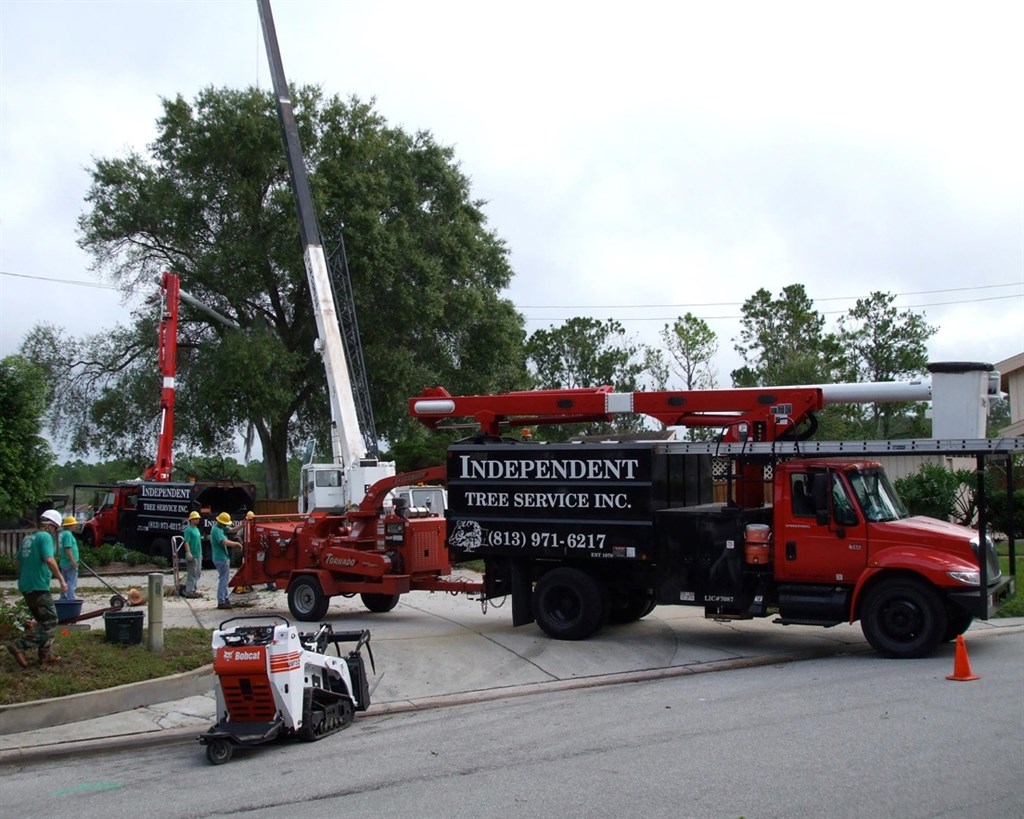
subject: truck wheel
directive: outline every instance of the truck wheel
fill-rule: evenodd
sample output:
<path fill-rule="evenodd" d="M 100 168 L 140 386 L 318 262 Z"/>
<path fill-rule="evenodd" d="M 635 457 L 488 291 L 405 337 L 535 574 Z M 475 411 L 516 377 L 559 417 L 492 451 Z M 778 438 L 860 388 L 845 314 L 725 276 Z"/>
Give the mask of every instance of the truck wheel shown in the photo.
<path fill-rule="evenodd" d="M 612 624 L 624 624 L 634 622 L 641 619 L 651 613 L 656 607 L 656 603 L 652 600 L 643 595 L 638 595 L 634 593 L 619 593 L 612 596 L 608 620 Z"/>
<path fill-rule="evenodd" d="M 385 613 L 390 611 L 395 608 L 399 601 L 401 595 L 397 594 L 390 595 L 377 593 L 362 593 L 360 596 L 363 603 L 370 612 L 379 613 Z"/>
<path fill-rule="evenodd" d="M 966 632 L 972 623 L 974 618 L 972 614 L 960 607 L 955 605 L 948 605 L 946 610 L 947 612 L 947 626 L 942 638 L 941 642 L 946 643 L 952 641 L 958 636 Z"/>
<path fill-rule="evenodd" d="M 310 622 L 321 620 L 326 613 L 329 606 L 329 599 L 323 592 L 317 579 L 313 576 L 305 575 L 293 580 L 288 589 L 288 605 L 293 616 L 299 621 Z"/>
<path fill-rule="evenodd" d="M 574 568 L 561 567 L 549 571 L 540 578 L 533 593 L 533 611 L 536 622 L 544 632 L 554 639 L 579 640 L 589 637 L 601 627 L 607 612 L 607 591 L 599 581 L 589 574 Z"/>
<path fill-rule="evenodd" d="M 96 548 L 96 538 L 93 530 L 88 528 L 83 530 L 82 535 L 82 540 L 85 546 L 92 548 Z"/>
<path fill-rule="evenodd" d="M 939 643 L 947 627 L 946 611 L 942 600 L 930 586 L 913 579 L 895 578 L 882 581 L 868 593 L 861 614 L 862 630 L 869 643 L 882 656 L 893 658 L 919 658 L 929 655 Z"/>

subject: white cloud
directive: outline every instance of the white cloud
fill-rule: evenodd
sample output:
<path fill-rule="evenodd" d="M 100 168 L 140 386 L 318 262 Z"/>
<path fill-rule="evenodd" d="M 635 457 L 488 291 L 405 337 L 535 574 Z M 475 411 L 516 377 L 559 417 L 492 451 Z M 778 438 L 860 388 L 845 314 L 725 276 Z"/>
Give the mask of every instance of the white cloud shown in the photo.
<path fill-rule="evenodd" d="M 440 142 L 453 145 L 495 232 L 508 241 L 517 275 L 508 293 L 531 319 L 530 330 L 573 314 L 614 315 L 652 345 L 664 321 L 693 307 L 719 334 L 721 383 L 738 363 L 730 350 L 740 303 L 762 285 L 773 291 L 797 281 L 830 312 L 853 304 L 829 300 L 879 290 L 908 294 L 897 303 L 920 306 L 940 329 L 929 350 L 935 359 L 998 360 L 1024 350 L 1024 159 L 1024 118 L 1019 101 L 1019 79 L 1024 73 L 1019 3 L 883 3 L 561 3 L 395 2 L 371 4 L 276 0 L 274 10 L 285 68 L 292 82 L 321 84 L 328 93 L 376 98 L 380 113 L 409 130 L 431 130 Z M 204 86 L 270 85 L 256 6 L 251 0 L 211 2 L 1 2 L 0 12 L 0 271 L 53 278 L 86 279 L 89 260 L 74 244 L 92 159 L 144 149 L 155 133 L 160 97 L 193 96 Z M 12 353 L 32 324 L 47 318 L 77 334 L 97 332 L 126 316 L 117 294 L 0 275 L 0 356 Z"/>

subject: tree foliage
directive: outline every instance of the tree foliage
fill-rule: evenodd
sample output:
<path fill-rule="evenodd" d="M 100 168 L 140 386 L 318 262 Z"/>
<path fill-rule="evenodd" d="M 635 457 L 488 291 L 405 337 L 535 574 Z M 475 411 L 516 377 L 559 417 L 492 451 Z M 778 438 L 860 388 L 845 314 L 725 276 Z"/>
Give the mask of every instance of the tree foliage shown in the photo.
<path fill-rule="evenodd" d="M 898 311 L 893 305 L 894 295 L 878 292 L 858 301 L 837 323 L 836 331 L 827 330 L 824 316 L 815 309 L 802 284 L 785 286 L 776 298 L 762 288 L 744 303 L 740 337 L 733 342 L 747 363 L 731 373 L 735 387 L 788 385 L 802 385 L 907 380 L 924 374 L 927 362 L 927 340 L 936 330 L 925 322 L 924 317 L 911 311 Z M 923 404 L 887 402 L 866 405 L 836 404 L 826 407 L 820 414 L 819 438 L 902 437 L 929 434 Z"/>
<path fill-rule="evenodd" d="M 27 514 L 34 514 L 36 505 L 48 492 L 53 459 L 49 446 L 41 436 L 43 421 L 48 401 L 52 394 L 45 379 L 45 371 L 20 356 L 8 356 L 0 361 L 0 519 L 15 519 Z"/>
<path fill-rule="evenodd" d="M 641 347 L 627 337 L 625 329 L 618 321 L 611 319 L 603 322 L 589 317 L 575 317 L 567 320 L 559 327 L 537 330 L 529 337 L 526 347 L 526 355 L 534 376 L 535 385 L 542 389 L 569 389 L 609 385 L 619 390 L 634 390 L 643 366 L 636 356 L 642 355 Z"/>
<path fill-rule="evenodd" d="M 262 443 L 269 493 L 288 494 L 288 451 L 311 437 L 327 450 L 329 411 L 322 361 L 312 352 L 316 332 L 273 96 L 270 91 L 208 88 L 190 102 L 181 97 L 166 100 L 149 153 L 97 159 L 80 225 L 80 245 L 94 256 L 95 267 L 128 291 L 148 289 L 159 272 L 169 268 L 180 275 L 182 289 L 239 324 L 241 331 L 221 325 L 203 313 L 183 307 L 179 335 L 176 440 L 180 448 L 214 453 L 248 430 Z M 460 171 L 452 149 L 438 144 L 428 132 L 409 133 L 386 122 L 369 103 L 324 96 L 317 87 L 293 89 L 293 101 L 314 199 L 327 250 L 343 232 L 378 433 L 394 441 L 409 429 L 405 400 L 425 386 L 443 384 L 454 392 L 490 392 L 524 385 L 522 318 L 500 293 L 511 279 L 507 247 L 486 225 L 482 201 L 471 199 L 469 179 Z M 158 403 L 154 318 L 140 312 L 130 328 L 116 328 L 71 343 L 72 355 L 48 363 L 79 385 L 79 400 L 54 419 L 70 438 L 74 451 L 119 455 L 152 451 Z M 47 356 L 43 330 L 27 345 L 33 355 Z"/>
<path fill-rule="evenodd" d="M 895 295 L 874 291 L 868 298 L 859 300 L 838 322 L 840 342 L 847 358 L 847 370 L 857 382 L 874 382 L 908 380 L 925 374 L 928 360 L 927 342 L 937 329 L 927 324 L 924 317 L 909 310 L 899 311 L 893 305 Z M 922 413 L 911 404 L 887 402 L 867 405 L 863 412 L 865 436 L 889 438 L 897 434 L 925 434 L 927 430 L 913 420 Z"/>
<path fill-rule="evenodd" d="M 743 303 L 740 336 L 734 340 L 734 348 L 748 364 L 732 372 L 733 385 L 739 387 L 773 386 L 830 383 L 846 373 L 835 333 L 825 332 L 825 317 L 815 309 L 802 284 L 792 284 L 783 288 L 778 297 L 774 297 L 762 287 Z"/>
<path fill-rule="evenodd" d="M 657 358 L 648 353 L 648 348 L 630 339 L 622 325 L 614 319 L 603 321 L 587 317 L 573 317 L 558 327 L 535 331 L 526 342 L 526 355 L 536 389 L 572 389 L 607 385 L 624 392 L 637 390 L 649 364 L 657 362 Z M 580 425 L 557 425 L 540 430 L 541 437 L 551 440 L 564 438 L 582 431 Z M 612 427 L 621 431 L 635 430 L 642 426 L 644 419 L 625 415 L 617 417 Z"/>
<path fill-rule="evenodd" d="M 667 351 L 674 364 L 673 370 L 682 381 L 682 389 L 687 390 L 714 389 L 717 381 L 713 367 L 713 360 L 718 350 L 718 341 L 715 333 L 705 321 L 688 312 L 684 316 L 677 318 L 671 326 L 665 325 L 661 333 Z"/>

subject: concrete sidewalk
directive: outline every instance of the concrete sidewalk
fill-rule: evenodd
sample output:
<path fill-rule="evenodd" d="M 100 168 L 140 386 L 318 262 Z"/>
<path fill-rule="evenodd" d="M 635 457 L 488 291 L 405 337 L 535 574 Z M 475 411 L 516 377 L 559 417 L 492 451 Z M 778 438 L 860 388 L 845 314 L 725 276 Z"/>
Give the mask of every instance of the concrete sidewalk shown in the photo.
<path fill-rule="evenodd" d="M 490 607 L 484 614 L 479 603 L 463 596 L 416 592 L 404 596 L 393 612 L 372 615 L 357 598 L 333 600 L 327 619 L 338 629 L 369 628 L 377 673 L 371 677 L 372 703 L 367 716 L 524 695 L 540 691 L 595 686 L 749 666 L 770 665 L 829 655 L 871 652 L 857 624 L 825 628 L 775 625 L 770 619 L 720 622 L 705 620 L 701 608 L 664 606 L 633 625 L 607 627 L 590 639 L 581 642 L 551 641 L 534 625 L 512 629 L 510 609 Z M 215 722 L 212 668 L 195 672 L 108 690 L 0 709 L 0 764 L 47 756 L 192 740 Z M 211 629 L 230 617 L 254 615 L 289 616 L 286 593 L 258 591 L 231 597 L 237 607 L 231 611 L 217 610 L 212 592 L 213 572 L 204 572 L 203 600 L 163 599 L 164 627 L 196 626 Z M 1024 617 L 975 623 L 966 635 L 969 642 L 1005 634 L 1024 635 Z M 146 578 L 118 578 L 115 587 L 147 589 Z M 952 671 L 953 644 L 938 649 L 948 655 Z M 301 630 L 312 630 L 313 624 L 300 624 Z M 102 619 L 92 627 L 103 629 Z"/>

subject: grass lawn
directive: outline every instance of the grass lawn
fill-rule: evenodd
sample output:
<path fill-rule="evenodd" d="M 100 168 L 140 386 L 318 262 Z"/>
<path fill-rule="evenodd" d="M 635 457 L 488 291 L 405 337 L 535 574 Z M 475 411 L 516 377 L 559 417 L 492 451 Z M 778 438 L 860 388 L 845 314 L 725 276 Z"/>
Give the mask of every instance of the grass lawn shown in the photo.
<path fill-rule="evenodd" d="M 58 667 L 43 669 L 36 666 L 36 656 L 25 654 L 30 664 L 28 669 L 21 669 L 13 657 L 4 649 L 0 655 L 0 704 L 11 704 L 97 690 L 171 675 L 199 668 L 212 662 L 210 631 L 197 628 L 174 628 L 164 630 L 164 652 L 156 654 L 146 648 L 147 635 L 144 629 L 142 643 L 138 645 L 120 645 L 105 642 L 104 630 L 74 631 L 59 626 L 54 648 L 62 661 Z"/>

